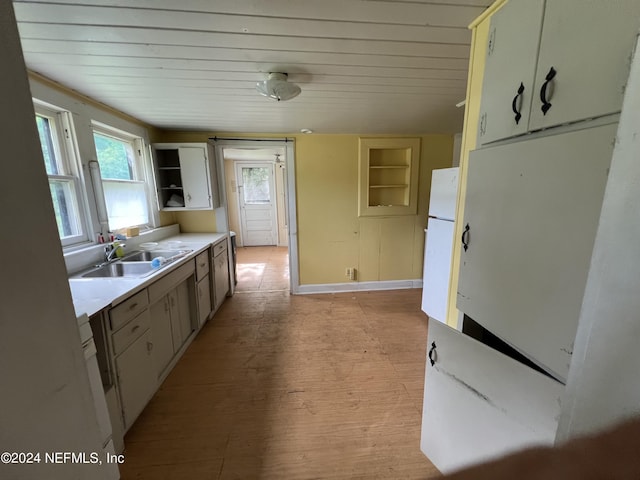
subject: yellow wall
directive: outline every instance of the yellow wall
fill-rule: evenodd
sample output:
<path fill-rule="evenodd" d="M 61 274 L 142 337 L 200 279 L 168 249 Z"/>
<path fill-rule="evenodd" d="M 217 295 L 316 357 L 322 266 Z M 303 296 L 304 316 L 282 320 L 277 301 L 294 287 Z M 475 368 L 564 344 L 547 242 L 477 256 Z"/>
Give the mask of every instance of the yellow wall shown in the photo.
<path fill-rule="evenodd" d="M 296 158 L 299 255 L 301 284 L 319 284 L 348 282 L 344 272 L 347 267 L 357 268 L 357 281 L 401 280 L 422 278 L 424 239 L 424 230 L 427 220 L 431 169 L 450 167 L 452 161 L 453 135 L 421 135 L 421 150 L 418 215 L 391 217 L 358 217 L 358 161 L 359 147 L 357 135 L 310 135 L 298 137 L 296 143 Z"/>
<path fill-rule="evenodd" d="M 347 267 L 356 267 L 359 281 L 396 280 L 420 279 L 422 275 L 424 240 L 424 230 L 427 220 L 431 169 L 450 167 L 452 163 L 453 135 L 421 135 L 421 151 L 418 214 L 398 217 L 366 218 L 358 217 L 358 135 L 306 135 L 294 134 L 285 136 L 295 138 L 296 175 L 299 264 L 300 281 L 302 285 L 339 283 L 348 282 L 344 272 Z M 215 214 L 211 211 L 196 212 L 177 212 L 175 216 L 183 231 L 209 231 L 201 228 L 215 228 Z M 161 132 L 154 141 L 163 142 L 202 142 L 214 134 L 206 132 Z M 275 135 L 255 134 L 233 135 L 233 137 L 263 137 Z"/>
<path fill-rule="evenodd" d="M 505 4 L 507 0 L 498 0 L 468 27 L 472 30 L 472 42 L 471 46 L 463 134 L 461 150 L 459 177 L 459 190 L 457 202 L 456 220 L 454 239 L 461 238 L 464 222 L 464 207 L 466 188 L 467 169 L 469 153 L 476 148 L 478 124 L 480 113 L 480 104 L 490 23 L 491 16 L 501 7 Z M 456 302 L 461 250 L 461 243 L 455 240 L 454 244 L 452 264 L 452 272 L 450 284 L 450 294 L 447 313 L 447 324 L 455 328 L 457 327 L 459 313 L 456 307 Z"/>

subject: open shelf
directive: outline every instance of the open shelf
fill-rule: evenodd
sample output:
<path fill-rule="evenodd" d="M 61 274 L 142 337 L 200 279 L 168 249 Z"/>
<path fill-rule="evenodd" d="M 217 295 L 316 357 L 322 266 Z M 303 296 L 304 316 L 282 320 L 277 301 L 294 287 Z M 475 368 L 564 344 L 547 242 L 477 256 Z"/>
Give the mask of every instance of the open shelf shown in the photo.
<path fill-rule="evenodd" d="M 360 138 L 359 180 L 359 216 L 366 216 L 407 215 L 417 213 L 417 193 L 420 138 Z"/>

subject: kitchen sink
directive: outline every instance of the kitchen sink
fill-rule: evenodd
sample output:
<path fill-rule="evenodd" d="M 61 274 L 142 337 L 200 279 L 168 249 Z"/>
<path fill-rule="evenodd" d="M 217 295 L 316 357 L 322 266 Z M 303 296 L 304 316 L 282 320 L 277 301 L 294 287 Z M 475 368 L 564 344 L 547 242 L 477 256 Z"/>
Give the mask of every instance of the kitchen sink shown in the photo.
<path fill-rule="evenodd" d="M 151 251 L 144 251 L 134 252 L 127 255 L 120 260 L 122 262 L 149 262 L 155 258 L 160 257 L 164 257 L 166 260 L 173 259 L 183 256 L 191 252 L 191 250 L 153 250 Z"/>
<path fill-rule="evenodd" d="M 133 262 L 129 263 L 125 262 L 113 262 L 115 263 L 106 264 L 81 275 L 82 278 L 99 278 L 122 277 L 131 277 L 136 278 L 145 276 L 151 273 L 156 269 L 152 267 L 151 262 Z"/>

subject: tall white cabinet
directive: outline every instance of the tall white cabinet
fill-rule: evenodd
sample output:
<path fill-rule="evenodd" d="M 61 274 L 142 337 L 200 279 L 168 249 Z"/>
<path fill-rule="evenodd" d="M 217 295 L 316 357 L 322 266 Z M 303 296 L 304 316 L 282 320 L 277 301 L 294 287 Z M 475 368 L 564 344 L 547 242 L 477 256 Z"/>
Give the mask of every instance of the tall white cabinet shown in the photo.
<path fill-rule="evenodd" d="M 566 385 L 575 369 L 574 348 L 614 146 L 626 82 L 640 24 L 640 3 L 634 0 L 606 1 L 586 0 L 509 0 L 491 19 L 486 47 L 486 63 L 478 121 L 478 148 L 470 153 L 467 164 L 464 212 L 457 297 L 457 308 L 465 314 L 462 332 L 433 321 L 429 325 L 421 449 L 445 473 L 534 444 L 553 444 L 556 438 L 567 438 L 566 428 L 558 434 L 558 423 L 563 414 Z"/>
<path fill-rule="evenodd" d="M 568 373 L 574 339 L 614 143 L 617 123 L 556 135 L 548 135 L 515 143 L 477 150 L 471 153 L 468 172 L 464 224 L 467 249 L 462 250 L 457 298 L 457 307 L 491 332 L 532 358 L 556 378 L 565 381 Z"/>

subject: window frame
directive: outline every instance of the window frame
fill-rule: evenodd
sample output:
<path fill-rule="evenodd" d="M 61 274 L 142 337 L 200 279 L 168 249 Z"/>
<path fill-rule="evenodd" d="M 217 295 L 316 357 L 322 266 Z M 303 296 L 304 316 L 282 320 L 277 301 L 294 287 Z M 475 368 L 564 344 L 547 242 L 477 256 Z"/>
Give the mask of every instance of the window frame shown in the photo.
<path fill-rule="evenodd" d="M 63 249 L 67 249 L 85 244 L 90 241 L 89 231 L 91 223 L 88 214 L 88 207 L 86 191 L 83 187 L 84 180 L 80 163 L 71 113 L 65 110 L 35 99 L 33 99 L 34 111 L 35 115 L 34 119 L 37 123 L 37 117 L 42 117 L 48 120 L 52 152 L 56 163 L 57 173 L 53 174 L 46 172 L 50 187 L 54 182 L 66 184 L 71 191 L 70 200 L 73 205 L 73 220 L 79 230 L 78 234 L 62 237 L 59 231 L 59 238 Z M 47 168 L 43 153 L 43 167 Z"/>
<path fill-rule="evenodd" d="M 148 149 L 144 138 L 140 136 L 92 119 L 91 124 L 91 138 L 96 160 L 99 165 L 95 140 L 95 134 L 106 136 L 132 145 L 134 158 L 132 168 L 133 180 L 103 178 L 100 173 L 100 186 L 96 185 L 97 179 L 92 177 L 93 185 L 98 206 L 98 220 L 100 224 L 105 226 L 108 231 L 112 228 L 109 223 L 107 203 L 103 188 L 104 182 L 110 182 L 128 184 L 138 184 L 143 186 L 148 218 L 147 223 L 130 225 L 114 228 L 120 230 L 131 227 L 148 228 L 154 228 L 157 223 L 157 207 L 152 196 L 154 183 L 150 174 L 150 160 L 148 156 Z"/>

